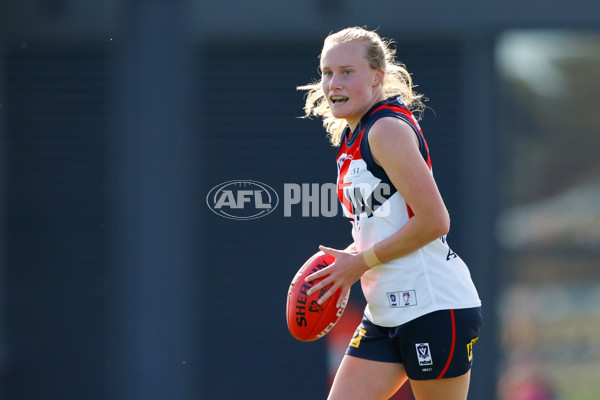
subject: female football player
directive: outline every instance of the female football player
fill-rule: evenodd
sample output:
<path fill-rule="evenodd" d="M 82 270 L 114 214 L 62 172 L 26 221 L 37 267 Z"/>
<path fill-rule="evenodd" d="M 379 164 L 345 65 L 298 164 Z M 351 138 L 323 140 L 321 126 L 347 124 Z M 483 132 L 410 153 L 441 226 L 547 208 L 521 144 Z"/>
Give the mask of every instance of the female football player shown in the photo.
<path fill-rule="evenodd" d="M 321 81 L 298 88 L 307 91 L 305 114 L 321 117 L 332 143 L 340 148 L 337 160 L 338 175 L 337 190 L 344 213 L 352 222 L 353 243 L 346 251 L 320 246 L 321 250 L 337 258 L 332 265 L 308 277 L 307 281 L 325 278 L 311 288 L 310 294 L 332 284 L 320 300 L 321 304 L 340 288 L 344 294 L 359 278 L 367 303 L 362 322 L 358 327 L 337 372 L 328 399 L 389 399 L 408 378 L 417 400 L 464 400 L 468 392 L 473 345 L 477 340 L 481 318 L 480 301 L 466 265 L 447 245 L 446 236 L 449 230 L 449 216 L 432 174 L 428 147 L 413 111 L 420 112 L 424 109 L 421 96 L 413 91 L 412 79 L 402 63 L 397 62 L 390 41 L 365 28 L 351 27 L 330 35 L 325 39 L 320 58 Z"/>

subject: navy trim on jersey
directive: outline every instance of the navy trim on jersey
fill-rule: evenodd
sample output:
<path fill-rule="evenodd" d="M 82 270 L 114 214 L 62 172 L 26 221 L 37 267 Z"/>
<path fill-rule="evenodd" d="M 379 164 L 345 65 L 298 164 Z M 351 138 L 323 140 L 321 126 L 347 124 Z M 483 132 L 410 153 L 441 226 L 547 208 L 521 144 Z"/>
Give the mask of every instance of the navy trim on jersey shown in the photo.
<path fill-rule="evenodd" d="M 387 112 L 389 110 L 382 110 L 376 114 L 365 129 L 363 133 L 360 145 L 360 153 L 367 166 L 367 168 L 372 174 L 383 182 L 389 184 L 392 191 L 391 190 L 390 196 L 396 192 L 395 188 L 384 169 L 380 165 L 376 163 L 372 155 L 368 141 L 368 134 L 373 124 L 379 119 L 386 116 L 395 116 L 396 113 L 390 110 Z"/>
<path fill-rule="evenodd" d="M 384 104 L 396 105 L 405 108 L 400 101 L 394 101 L 389 99 L 377 103 L 370 108 L 362 117 L 354 131 L 351 131 L 350 127 L 346 127 L 343 133 L 343 137 L 345 138 L 346 147 L 348 148 L 352 147 L 357 138 L 359 137 L 361 132 L 365 129 L 365 125 L 371 117 L 373 112 L 379 107 Z"/>
<path fill-rule="evenodd" d="M 375 122 L 381 118 L 386 117 L 392 117 L 397 118 L 407 123 L 414 130 L 419 142 L 419 150 L 425 162 L 427 162 L 429 156 L 427 147 L 423 137 L 418 129 L 410 119 L 404 115 L 392 109 L 386 108 L 380 110 L 371 115 L 372 110 L 387 104 L 395 106 L 399 106 L 405 108 L 402 103 L 395 99 L 380 102 L 373 106 L 361 121 L 361 123 L 366 122 L 367 124 L 362 135 L 360 146 L 360 152 L 363 159 L 367 165 L 368 170 L 372 172 L 374 176 L 389 184 L 392 189 L 392 194 L 397 191 L 384 170 L 380 165 L 376 163 L 372 155 L 368 141 L 368 133 Z"/>
<path fill-rule="evenodd" d="M 349 148 L 353 145 L 356 140 L 360 135 L 360 126 L 360 122 L 356 129 L 353 133 L 348 125 L 345 129 L 345 130 L 343 134 L 344 139 L 346 143 L 346 147 Z"/>

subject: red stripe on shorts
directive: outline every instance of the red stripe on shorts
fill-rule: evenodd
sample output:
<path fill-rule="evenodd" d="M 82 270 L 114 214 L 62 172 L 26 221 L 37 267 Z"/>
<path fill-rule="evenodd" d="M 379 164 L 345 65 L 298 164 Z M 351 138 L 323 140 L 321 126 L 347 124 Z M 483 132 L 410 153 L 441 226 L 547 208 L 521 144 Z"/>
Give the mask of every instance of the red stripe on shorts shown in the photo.
<path fill-rule="evenodd" d="M 438 379 L 442 379 L 445 374 L 450 366 L 455 348 L 456 336 L 456 332 L 455 319 L 454 310 L 450 310 L 451 315 L 452 329 L 452 342 L 450 352 L 446 363 L 444 368 L 440 374 L 437 378 Z"/>

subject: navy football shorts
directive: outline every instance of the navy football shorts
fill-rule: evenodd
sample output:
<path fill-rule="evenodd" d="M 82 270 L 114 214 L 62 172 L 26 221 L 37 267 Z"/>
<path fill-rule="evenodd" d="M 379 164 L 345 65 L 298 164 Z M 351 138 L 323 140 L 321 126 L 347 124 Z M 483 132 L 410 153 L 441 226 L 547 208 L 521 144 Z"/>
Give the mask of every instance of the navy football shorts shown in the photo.
<path fill-rule="evenodd" d="M 374 324 L 364 317 L 357 329 L 345 353 L 351 356 L 376 361 L 398 363 L 403 364 L 408 377 L 413 380 L 423 380 L 458 377 L 469 371 L 472 365 L 473 351 L 473 345 L 478 339 L 478 334 L 482 319 L 481 307 L 467 309 L 443 310 L 430 313 L 396 327 L 382 327 Z"/>

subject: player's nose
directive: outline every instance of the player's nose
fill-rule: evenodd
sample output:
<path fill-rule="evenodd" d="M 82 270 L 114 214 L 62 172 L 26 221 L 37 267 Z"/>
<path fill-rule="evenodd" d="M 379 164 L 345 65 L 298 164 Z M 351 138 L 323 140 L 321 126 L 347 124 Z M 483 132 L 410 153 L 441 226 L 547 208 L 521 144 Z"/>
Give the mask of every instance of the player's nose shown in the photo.
<path fill-rule="evenodd" d="M 337 74 L 333 74 L 333 75 L 328 81 L 328 89 L 330 90 L 334 90 L 341 89 L 342 87 L 341 81 L 338 75 Z"/>

